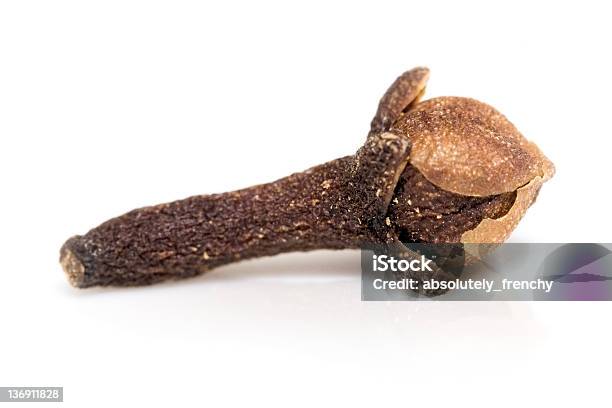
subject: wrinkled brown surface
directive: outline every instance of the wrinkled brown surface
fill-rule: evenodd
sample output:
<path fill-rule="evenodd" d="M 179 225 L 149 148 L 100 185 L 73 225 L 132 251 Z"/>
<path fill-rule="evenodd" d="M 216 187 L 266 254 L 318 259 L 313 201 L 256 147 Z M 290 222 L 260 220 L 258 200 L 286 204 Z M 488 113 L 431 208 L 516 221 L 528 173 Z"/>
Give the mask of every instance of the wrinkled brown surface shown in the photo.
<path fill-rule="evenodd" d="M 290 251 L 324 248 L 355 248 L 368 236 L 367 219 L 361 225 L 357 218 L 338 207 L 345 204 L 339 195 L 342 191 L 337 184 L 344 181 L 351 162 L 350 158 L 343 158 L 290 176 L 276 182 L 224 194 L 192 197 L 166 204 L 135 210 L 106 222 L 81 237 L 75 237 L 68 241 L 62 250 L 63 259 L 70 251 L 84 265 L 84 273 L 73 282 L 76 286 L 83 287 L 98 285 L 144 285 L 164 280 L 194 276 L 214 267 L 238 260 Z"/>
<path fill-rule="evenodd" d="M 122 216 L 112 219 L 93 229 L 83 236 L 73 237 L 62 247 L 60 260 L 72 284 L 79 287 L 99 285 L 140 285 L 193 276 L 215 267 L 238 260 L 277 254 L 283 252 L 328 249 L 357 248 L 369 242 L 382 242 L 392 238 L 389 227 L 384 223 L 386 210 L 409 151 L 407 139 L 383 134 L 370 136 L 364 147 L 356 155 L 339 159 L 284 178 L 275 182 L 223 194 L 192 197 L 166 204 L 134 210 Z"/>
<path fill-rule="evenodd" d="M 376 113 L 371 123 L 371 133 L 387 131 L 404 110 L 410 105 L 418 102 L 424 91 L 429 75 L 429 69 L 422 67 L 418 67 L 404 73 L 396 79 L 386 92 L 381 99 Z"/>
<path fill-rule="evenodd" d="M 71 281 L 76 286 L 111 285 L 128 286 L 149 284 L 165 280 L 194 276 L 212 268 L 238 260 L 287 252 L 320 249 L 358 248 L 367 244 L 388 242 L 394 239 L 422 242 L 459 242 L 462 233 L 476 226 L 484 218 L 495 218 L 506 213 L 514 201 L 514 193 L 484 198 L 462 196 L 442 190 L 426 180 L 413 166 L 407 166 L 399 178 L 387 214 L 381 203 L 385 201 L 379 189 L 355 195 L 352 184 L 369 175 L 354 172 L 358 167 L 353 157 L 345 157 L 271 183 L 229 193 L 192 197 L 166 204 L 138 209 L 104 223 L 82 236 L 71 238 L 62 249 L 62 258 L 71 272 Z"/>
<path fill-rule="evenodd" d="M 510 235 L 522 218 L 527 210 L 535 201 L 545 178 L 537 177 L 516 191 L 516 198 L 514 203 L 509 211 L 501 217 L 492 219 L 485 219 L 476 228 L 465 232 L 461 237 L 461 243 L 468 243 L 478 244 L 487 243 L 503 243 Z"/>
<path fill-rule="evenodd" d="M 443 190 L 430 182 L 415 168 L 409 165 L 404 171 L 397 185 L 394 199 L 389 208 L 389 219 L 391 224 L 395 226 L 399 237 L 404 242 L 451 243 L 459 242 L 463 233 L 474 228 L 485 218 L 495 219 L 505 215 L 514 204 L 516 196 L 514 192 L 486 197 L 472 197 L 460 195 Z"/>
<path fill-rule="evenodd" d="M 449 97 L 440 97 L 421 102 L 397 120 L 391 128 L 391 132 L 409 137 L 413 144 L 410 159 L 411 164 L 418 168 L 427 179 L 439 187 L 458 194 L 477 196 L 486 196 L 513 191 L 526 184 L 536 176 L 542 176 L 544 172 L 544 162 L 549 163 L 547 159 L 524 138 L 511 122 L 491 106 L 469 98 Z"/>

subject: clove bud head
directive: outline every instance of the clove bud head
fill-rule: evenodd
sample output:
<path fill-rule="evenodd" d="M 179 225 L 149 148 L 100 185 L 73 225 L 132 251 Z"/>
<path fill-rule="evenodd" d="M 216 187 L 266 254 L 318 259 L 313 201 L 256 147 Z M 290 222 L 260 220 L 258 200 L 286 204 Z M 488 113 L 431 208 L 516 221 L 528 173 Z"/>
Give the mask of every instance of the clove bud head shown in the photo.
<path fill-rule="evenodd" d="M 70 238 L 60 249 L 60 262 L 71 284 L 77 287 L 142 285 L 194 276 L 219 266 L 240 260 L 288 252 L 327 249 L 361 248 L 370 244 L 395 245 L 406 243 L 452 243 L 467 244 L 500 243 L 506 240 L 537 196 L 543 183 L 554 175 L 554 166 L 533 143 L 526 140 L 513 124 L 491 106 L 469 98 L 442 97 L 421 101 L 429 75 L 428 68 L 416 68 L 401 75 L 382 97 L 365 143 L 354 155 L 337 159 L 273 182 L 227 193 L 195 196 L 169 203 L 137 209 L 107 221 L 83 235 Z"/>

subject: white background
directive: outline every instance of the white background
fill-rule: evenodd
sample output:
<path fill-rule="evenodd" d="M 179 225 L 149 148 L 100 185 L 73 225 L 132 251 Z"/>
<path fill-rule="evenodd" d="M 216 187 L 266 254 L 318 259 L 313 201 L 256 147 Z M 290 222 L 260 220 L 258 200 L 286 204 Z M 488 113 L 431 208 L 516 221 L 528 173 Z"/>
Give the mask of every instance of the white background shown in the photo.
<path fill-rule="evenodd" d="M 63 240 L 133 208 L 198 194 L 230 190 L 272 180 L 355 151 L 362 144 L 379 97 L 400 72 L 420 64 L 432 69 L 427 96 L 466 95 L 495 105 L 554 161 L 558 170 L 511 238 L 518 242 L 610 242 L 609 193 L 612 63 L 610 59 L 611 15 L 604 2 L 561 3 L 373 2 L 369 4 L 318 2 L 258 2 L 104 1 L 4 1 L 0 2 L 0 168 L 2 184 L 0 207 L 0 386 L 64 386 L 66 407 L 152 406 L 290 406 L 299 405 L 382 406 L 414 404 L 483 406 L 608 405 L 612 305 L 608 303 L 372 303 L 360 302 L 359 252 L 322 252 L 282 256 L 232 265 L 191 280 L 145 288 L 77 290 L 69 287 L 57 260 Z"/>

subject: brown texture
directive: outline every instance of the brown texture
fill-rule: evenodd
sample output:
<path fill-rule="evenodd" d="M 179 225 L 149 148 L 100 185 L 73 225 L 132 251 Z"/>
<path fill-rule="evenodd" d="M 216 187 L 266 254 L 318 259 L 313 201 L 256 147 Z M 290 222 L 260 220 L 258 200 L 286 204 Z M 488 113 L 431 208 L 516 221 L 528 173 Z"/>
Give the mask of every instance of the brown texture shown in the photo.
<path fill-rule="evenodd" d="M 515 192 L 506 193 L 484 197 L 472 197 L 459 195 L 442 189 L 430 182 L 413 166 L 409 165 L 403 173 L 396 188 L 395 199 L 390 205 L 388 215 L 391 223 L 396 226 L 399 239 L 403 242 L 448 243 L 462 242 L 463 233 L 475 228 L 485 219 L 493 220 L 505 215 L 514 204 L 516 196 Z"/>
<path fill-rule="evenodd" d="M 544 181 L 544 178 L 538 176 L 532 180 L 526 185 L 518 189 L 514 194 L 516 198 L 514 205 L 507 211 L 500 216 L 494 217 L 486 217 L 476 228 L 465 231 L 462 235 L 460 241 L 463 243 L 471 243 L 475 244 L 488 243 L 501 243 L 505 241 L 516 227 L 523 216 L 529 207 L 535 200 Z"/>
<path fill-rule="evenodd" d="M 76 236 L 68 240 L 61 249 L 61 262 L 72 284 L 79 287 L 99 285 L 129 286 L 149 284 L 165 280 L 194 276 L 215 267 L 239 260 L 277 254 L 282 252 L 327 249 L 357 248 L 371 242 L 384 242 L 392 237 L 389 227 L 384 223 L 384 216 L 399 174 L 406 162 L 409 144 L 406 139 L 388 134 L 377 134 L 370 137 L 362 149 L 356 155 L 335 160 L 274 182 L 223 194 L 196 196 L 165 204 L 138 209 L 108 221 L 93 229 L 83 236 Z"/>
<path fill-rule="evenodd" d="M 106 222 L 84 235 L 71 238 L 62 249 L 62 259 L 69 263 L 63 266 L 70 270 L 71 282 L 80 287 L 99 285 L 135 285 L 148 284 L 172 278 L 182 278 L 196 275 L 212 268 L 238 260 L 290 251 L 324 248 L 357 248 L 361 243 L 369 240 L 370 234 L 366 219 L 361 223 L 350 216 L 350 205 L 367 205 L 357 196 L 343 196 L 338 184 L 346 184 L 351 158 L 342 158 L 274 182 L 229 193 L 193 197 L 169 203 L 135 210 Z M 75 259 L 79 259 L 82 265 L 74 265 Z"/>
<path fill-rule="evenodd" d="M 399 77 L 382 98 L 365 144 L 354 155 L 338 159 L 276 181 L 228 193 L 196 196 L 173 202 L 134 210 L 104 223 L 83 235 L 70 238 L 60 249 L 60 262 L 71 284 L 78 287 L 144 285 L 166 280 L 190 277 L 234 261 L 286 252 L 325 249 L 359 248 L 371 244 L 397 245 L 406 242 L 445 243 L 498 242 L 506 238 L 535 198 L 543 182 L 552 176 L 554 168 L 536 146 L 526 141 L 510 122 L 488 105 L 466 98 L 439 98 L 419 103 L 429 72 L 426 68 L 416 68 Z"/>
<path fill-rule="evenodd" d="M 428 100 L 418 104 L 411 111 L 399 118 L 391 128 L 391 132 L 408 136 L 413 143 L 410 159 L 411 164 L 418 168 L 428 180 L 445 190 L 468 196 L 485 196 L 513 191 L 526 184 L 535 177 L 544 175 L 544 166 L 549 166 L 550 162 L 520 134 L 516 128 L 502 115 L 490 106 L 472 99 L 455 97 L 443 97 Z"/>
<path fill-rule="evenodd" d="M 417 103 L 424 93 L 427 81 L 429 77 L 429 69 L 422 67 L 418 67 L 404 73 L 395 80 L 381 99 L 376 113 L 371 123 L 371 133 L 378 132 L 387 131 L 404 110 L 408 109 L 411 105 Z"/>

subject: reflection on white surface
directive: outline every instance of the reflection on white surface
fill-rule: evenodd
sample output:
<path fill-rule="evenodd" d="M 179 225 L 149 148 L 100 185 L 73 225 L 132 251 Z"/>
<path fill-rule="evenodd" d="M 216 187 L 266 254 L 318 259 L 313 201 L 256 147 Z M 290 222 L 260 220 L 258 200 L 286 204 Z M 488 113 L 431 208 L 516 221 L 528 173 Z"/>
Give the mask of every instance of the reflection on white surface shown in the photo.
<path fill-rule="evenodd" d="M 224 331 L 240 333 L 248 332 L 253 336 L 274 340 L 281 336 L 315 337 L 322 333 L 349 340 L 346 347 L 356 347 L 372 342 L 397 343 L 398 350 L 407 349 L 408 345 L 421 342 L 448 344 L 449 338 L 440 334 L 452 329 L 457 331 L 451 342 L 454 346 L 476 339 L 482 334 L 513 342 L 520 341 L 523 333 L 537 331 L 539 327 L 534 322 L 529 304 L 497 302 L 476 303 L 466 302 L 361 302 L 360 297 L 360 251 L 318 251 L 307 253 L 297 253 L 241 262 L 214 270 L 200 277 L 143 288 L 107 288 L 88 290 L 65 289 L 74 301 L 95 311 L 104 322 L 104 312 L 113 317 L 113 325 L 125 324 L 125 330 L 133 326 L 135 318 L 141 324 L 146 325 L 145 319 L 152 319 L 149 323 L 164 324 L 193 331 L 209 340 L 215 338 L 234 338 Z"/>
<path fill-rule="evenodd" d="M 360 251 L 322 251 L 277 256 L 229 265 L 197 278 L 142 288 L 110 288 L 79 290 L 68 287 L 59 266 L 37 271 L 38 285 L 29 281 L 27 272 L 14 274 L 17 291 L 4 289 L 2 320 L 6 329 L 1 341 L 4 350 L 28 350 L 4 355 L 0 379 L 6 383 L 64 385 L 67 399 L 88 401 L 103 388 L 115 390 L 97 399 L 98 406 L 108 406 L 118 399 L 136 405 L 144 399 L 165 405 L 189 406 L 190 401 L 234 401 L 244 406 L 257 397 L 283 405 L 299 396 L 297 405 L 313 406 L 322 394 L 338 403 L 348 401 L 370 404 L 395 401 L 396 394 L 381 392 L 384 383 L 403 394 L 417 388 L 427 401 L 443 386 L 458 394 L 467 392 L 456 380 L 462 377 L 477 380 L 479 387 L 494 387 L 528 374 L 523 369 L 534 361 L 550 365 L 582 362 L 584 353 L 558 361 L 559 347 L 549 347 L 556 342 L 574 342 L 580 337 L 583 314 L 601 320 L 606 310 L 574 301 L 571 305 L 523 302 L 361 302 L 360 297 Z M 56 251 L 51 251 L 42 259 L 56 259 Z M 598 355 L 597 348 L 590 348 L 584 352 Z M 563 376 L 563 369 L 554 373 Z"/>

